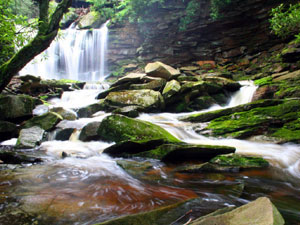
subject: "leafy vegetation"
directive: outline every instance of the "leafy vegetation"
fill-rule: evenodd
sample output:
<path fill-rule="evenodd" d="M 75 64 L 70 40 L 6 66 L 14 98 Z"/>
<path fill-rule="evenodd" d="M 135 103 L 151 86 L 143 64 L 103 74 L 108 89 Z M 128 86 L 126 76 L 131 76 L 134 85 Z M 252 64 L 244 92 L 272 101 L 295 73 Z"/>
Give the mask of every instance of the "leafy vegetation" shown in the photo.
<path fill-rule="evenodd" d="M 300 3 L 295 3 L 297 4 L 286 6 L 288 5 L 282 4 L 281 4 L 277 7 L 272 9 L 271 14 L 272 18 L 270 19 L 271 27 L 271 28 L 276 35 L 280 37 L 285 38 L 291 35 L 295 35 L 298 41 L 300 41 L 300 35 L 299 31 L 300 27 Z"/>

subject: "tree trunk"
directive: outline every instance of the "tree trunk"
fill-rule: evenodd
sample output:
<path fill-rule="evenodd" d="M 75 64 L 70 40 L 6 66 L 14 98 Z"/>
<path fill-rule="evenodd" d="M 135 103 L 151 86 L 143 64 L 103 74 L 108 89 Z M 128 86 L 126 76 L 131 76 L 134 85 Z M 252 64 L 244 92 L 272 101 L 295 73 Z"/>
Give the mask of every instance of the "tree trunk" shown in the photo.
<path fill-rule="evenodd" d="M 40 0 L 38 1 L 40 8 L 39 29 L 37 34 L 31 42 L 26 45 L 21 49 L 8 61 L 0 66 L 0 92 L 7 86 L 12 78 L 29 62 L 37 55 L 48 48 L 56 36 L 58 32 L 59 27 L 59 23 L 63 15 L 68 9 L 71 6 L 72 0 L 63 0 L 57 7 L 55 11 L 48 22 L 48 12 L 49 0 Z"/>

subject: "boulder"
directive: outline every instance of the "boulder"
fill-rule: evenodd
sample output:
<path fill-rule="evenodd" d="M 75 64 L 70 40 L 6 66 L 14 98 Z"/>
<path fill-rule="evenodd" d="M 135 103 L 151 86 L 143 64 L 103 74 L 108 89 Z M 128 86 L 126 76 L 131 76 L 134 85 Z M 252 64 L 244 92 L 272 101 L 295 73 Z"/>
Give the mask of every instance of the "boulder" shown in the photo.
<path fill-rule="evenodd" d="M 32 117 L 32 112 L 35 107 L 36 103 L 35 99 L 29 96 L 25 95 L 0 95 L 0 120 L 6 120 L 13 121 L 15 122 L 24 120 L 29 118 Z"/>
<path fill-rule="evenodd" d="M 43 137 L 45 130 L 41 128 L 38 126 L 34 126 L 26 129 L 22 129 L 20 132 L 17 142 L 16 147 L 19 148 L 33 148 L 40 144 L 43 138 Z"/>
<path fill-rule="evenodd" d="M 94 11 L 92 11 L 82 17 L 79 21 L 78 25 L 80 29 L 87 29 L 94 28 L 98 28 L 105 22 L 105 18 L 101 19 L 101 15 L 98 13 Z"/>
<path fill-rule="evenodd" d="M 131 84 L 129 87 L 130 90 L 134 90 L 149 89 L 159 91 L 163 89 L 166 83 L 166 80 L 161 78 L 157 78 L 157 79 L 151 81 L 147 83 L 139 84 Z"/>
<path fill-rule="evenodd" d="M 65 109 L 62 107 L 59 107 L 51 109 L 51 112 L 54 112 L 58 114 L 65 120 L 70 120 L 72 121 L 77 119 L 77 116 L 75 112 L 71 110 L 67 109 Z"/>
<path fill-rule="evenodd" d="M 226 212 L 222 214 L 216 215 L 216 213 L 207 215 L 203 217 L 197 219 L 190 223 L 192 225 L 224 225 L 222 224 L 231 225 L 248 225 L 252 224 L 259 225 L 284 225 L 285 223 L 283 218 L 277 209 L 267 197 L 261 197 L 252 202 L 237 208 L 229 212 Z"/>
<path fill-rule="evenodd" d="M 140 83 L 142 80 L 146 75 L 145 73 L 130 73 L 126 75 L 127 76 L 122 77 L 116 81 L 116 82 L 111 85 L 111 87 L 115 87 L 123 84 L 126 83 L 134 84 L 135 83 Z"/>
<path fill-rule="evenodd" d="M 12 149 L 14 150 L 0 150 L 0 161 L 1 161 L 5 164 L 15 164 L 34 163 L 38 163 L 42 162 L 42 159 L 38 157 L 28 155 L 28 152 L 24 153 L 25 152 L 17 152 L 16 149 Z"/>
<path fill-rule="evenodd" d="M 92 117 L 92 115 L 99 111 L 104 111 L 106 109 L 106 105 L 104 104 L 104 100 L 100 100 L 99 103 L 95 103 L 91 105 L 85 106 L 87 107 L 83 107 L 79 109 L 78 108 L 77 115 L 80 118 L 87 118 Z"/>
<path fill-rule="evenodd" d="M 73 128 L 67 128 L 63 129 L 61 128 L 57 128 L 57 129 L 52 132 L 54 133 L 49 133 L 48 138 L 48 140 L 54 140 L 65 141 L 69 140 L 71 136 L 75 129 Z"/>
<path fill-rule="evenodd" d="M 113 111 L 113 113 L 118 114 L 120 114 L 128 117 L 135 118 L 139 116 L 139 112 L 145 111 L 144 110 L 144 108 L 137 106 L 125 106 L 127 107 L 117 108 L 117 109 Z"/>
<path fill-rule="evenodd" d="M 100 138 L 98 134 L 97 135 L 97 131 L 99 127 L 101 122 L 92 122 L 83 127 L 83 128 L 80 133 L 79 140 L 84 141 L 99 140 Z"/>
<path fill-rule="evenodd" d="M 181 86 L 179 82 L 175 80 L 172 80 L 168 82 L 167 83 L 165 87 L 162 92 L 162 94 L 165 99 L 169 99 L 171 97 L 175 94 L 179 92 L 181 88 Z"/>
<path fill-rule="evenodd" d="M 176 69 L 161 62 L 156 62 L 152 63 L 148 63 L 145 68 L 145 73 L 150 76 L 155 77 L 160 77 L 165 79 L 168 80 L 172 77 L 174 76 L 178 76 L 180 75 L 180 71 Z"/>
<path fill-rule="evenodd" d="M 39 116 L 33 117 L 33 118 L 25 122 L 25 123 L 23 126 L 23 128 L 28 128 L 36 126 L 38 126 L 46 131 L 48 131 L 52 129 L 63 119 L 59 114 L 53 112 L 49 112 Z"/>
<path fill-rule="evenodd" d="M 241 86 L 241 84 L 237 82 L 223 77 L 208 76 L 204 78 L 203 79 L 203 80 L 220 85 L 223 88 L 228 91 L 233 92 L 239 90 Z"/>
<path fill-rule="evenodd" d="M 0 141 L 2 141 L 10 139 L 18 136 L 18 129 L 16 125 L 12 123 L 5 121 L 0 121 Z"/>
<path fill-rule="evenodd" d="M 179 140 L 162 128 L 152 123 L 136 119 L 135 119 L 120 115 L 111 115 L 103 119 L 97 132 L 101 139 L 105 141 L 116 142 L 129 141 L 127 140 L 137 141 L 159 140 L 161 139 L 167 142 L 179 142 Z"/>
<path fill-rule="evenodd" d="M 160 92 L 155 91 L 146 89 L 144 90 L 133 90 L 114 92 L 109 93 L 107 97 L 105 99 L 105 103 L 111 106 L 119 107 L 130 106 L 134 105 L 135 106 L 139 106 L 145 108 L 146 111 L 159 111 L 163 109 L 165 107 L 163 98 Z"/>
<path fill-rule="evenodd" d="M 201 145 L 197 145 L 182 143 L 170 143 L 161 145 L 157 148 L 149 151 L 144 151 L 134 155 L 140 157 L 144 157 L 158 159 L 164 162 L 170 162 L 174 163 L 178 162 L 201 161 L 207 161 L 213 158 L 218 155 L 223 154 L 227 154 L 236 152 L 234 147 L 223 146 Z"/>

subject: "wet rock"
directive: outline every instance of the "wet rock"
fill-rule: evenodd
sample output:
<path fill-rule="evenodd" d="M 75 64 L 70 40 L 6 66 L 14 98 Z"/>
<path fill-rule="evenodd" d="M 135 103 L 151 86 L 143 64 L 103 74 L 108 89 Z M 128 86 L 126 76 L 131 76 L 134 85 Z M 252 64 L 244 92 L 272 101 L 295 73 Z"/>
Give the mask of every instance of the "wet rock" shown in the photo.
<path fill-rule="evenodd" d="M 161 207 L 157 209 L 150 211 L 122 217 L 104 222 L 96 224 L 94 225 L 132 225 L 136 224 L 143 225 L 151 225 L 155 224 L 160 225 L 166 224 L 165 221 L 163 223 L 159 222 L 158 221 L 167 213 L 171 210 L 176 208 L 180 206 L 186 202 L 187 201 L 182 201 L 180 202 L 172 205 Z M 178 214 L 173 214 L 173 216 L 169 216 L 167 224 L 169 224 L 173 222 L 177 219 L 178 219 Z"/>
<path fill-rule="evenodd" d="M 165 99 L 169 99 L 171 97 L 175 94 L 179 92 L 181 88 L 181 86 L 179 82 L 175 80 L 172 80 L 168 82 L 167 83 L 165 87 L 162 92 L 162 94 Z"/>
<path fill-rule="evenodd" d="M 139 112 L 141 112 L 145 111 L 144 108 L 137 106 L 128 106 L 120 108 L 119 108 L 113 111 L 113 113 L 118 114 L 120 114 L 128 117 L 135 118 L 139 116 Z"/>
<path fill-rule="evenodd" d="M 15 124 L 5 121 L 0 121 L 0 141 L 2 141 L 10 139 L 18 136 L 18 128 Z"/>
<path fill-rule="evenodd" d="M 63 119 L 59 114 L 53 112 L 49 112 L 40 116 L 36 116 L 29 120 L 24 123 L 23 128 L 28 128 L 36 126 L 38 126 L 46 131 L 48 131 L 52 129 Z"/>
<path fill-rule="evenodd" d="M 138 154 L 135 154 L 135 156 L 151 158 L 158 159 L 165 162 L 170 162 L 174 163 L 175 162 L 198 161 L 207 161 L 218 155 L 223 154 L 227 154 L 236 152 L 234 147 L 221 146 L 203 145 L 195 145 L 183 143 L 171 143 L 169 144 L 164 144 L 155 149 L 148 151 L 142 152 Z"/>
<path fill-rule="evenodd" d="M 273 106 L 265 106 L 255 107 L 249 110 L 237 112 L 232 112 L 225 116 L 215 117 L 215 119 L 210 122 L 206 128 L 196 131 L 200 133 L 211 131 L 209 135 L 216 136 L 231 137 L 243 139 L 259 135 L 264 135 L 277 138 L 282 142 L 294 142 L 299 143 L 300 141 L 299 121 L 298 120 L 300 112 L 300 100 L 295 100 L 273 101 L 273 100 L 268 103 L 278 103 Z M 256 103 L 268 102 L 266 101 L 258 101 L 253 104 L 247 105 L 253 107 Z"/>
<path fill-rule="evenodd" d="M 277 209 L 267 197 L 263 197 L 256 199 L 256 200 L 231 211 L 230 212 L 209 214 L 209 215 L 199 218 L 193 221 L 190 225 L 219 225 L 224 224 L 229 225 L 233 225 L 237 224 L 242 225 L 250 225 L 248 224 L 263 225 L 267 224 L 270 225 L 282 225 L 285 223 L 283 218 Z"/>
<path fill-rule="evenodd" d="M 292 79 L 298 79 L 300 76 L 300 70 L 298 70 L 293 72 L 280 76 L 279 76 L 273 79 L 273 81 L 280 81 Z"/>
<path fill-rule="evenodd" d="M 145 68 L 145 72 L 148 76 L 159 77 L 163 78 L 167 80 L 171 79 L 171 77 L 180 75 L 180 71 L 176 69 L 161 62 L 156 62 L 152 63 L 148 63 Z"/>
<path fill-rule="evenodd" d="M 33 148 L 40 144 L 43 138 L 43 137 L 45 130 L 41 128 L 38 126 L 34 126 L 26 129 L 22 129 L 20 132 L 17 142 L 16 147 L 19 148 L 25 148 L 23 149 L 29 148 Z"/>
<path fill-rule="evenodd" d="M 67 109 L 61 108 L 63 107 L 59 107 L 51 109 L 51 112 L 54 112 L 58 114 L 65 120 L 72 120 L 72 121 L 77 119 L 77 116 L 75 112 Z"/>
<path fill-rule="evenodd" d="M 97 131 L 99 127 L 101 122 L 92 122 L 88 124 L 81 130 L 81 132 L 79 138 L 79 140 L 84 141 L 99 140 L 100 138 L 98 134 L 97 135 Z"/>
<path fill-rule="evenodd" d="M 162 128 L 152 123 L 119 115 L 112 115 L 103 119 L 97 132 L 101 139 L 107 141 L 111 141 L 118 142 L 132 140 L 132 141 L 151 140 L 158 140 L 162 139 L 169 142 L 179 142 L 179 140 Z"/>
<path fill-rule="evenodd" d="M 42 162 L 42 159 L 37 157 L 30 156 L 25 152 L 18 152 L 14 150 L 7 151 L 3 150 L 0 150 L 0 160 L 5 164 L 13 164 L 34 163 L 38 163 Z"/>
<path fill-rule="evenodd" d="M 132 84 L 136 83 L 140 83 L 146 75 L 145 73 L 131 73 L 119 79 L 114 83 L 110 86 L 112 87 L 116 87 L 125 84 L 123 83 L 128 83 Z"/>
<path fill-rule="evenodd" d="M 78 109 L 77 114 L 78 117 L 81 118 L 86 118 L 93 117 L 91 116 L 97 112 L 106 110 L 106 106 L 103 101 L 104 100 L 100 100 L 100 102 Z"/>
<path fill-rule="evenodd" d="M 33 98 L 29 96 L 25 95 L 0 95 L 0 120 L 6 120 L 16 122 L 24 120 L 29 118 L 32 117 L 32 112 L 35 107 L 37 101 Z"/>
<path fill-rule="evenodd" d="M 248 111 L 255 108 L 271 106 L 277 105 L 282 103 L 283 101 L 282 100 L 270 99 L 266 99 L 264 100 L 260 100 L 246 104 L 237 106 L 235 107 L 217 110 L 209 112 L 192 114 L 192 115 L 180 117 L 179 119 L 183 121 L 192 122 L 207 122 L 220 117 L 232 114 L 233 113 L 239 112 Z"/>
<path fill-rule="evenodd" d="M 144 89 L 146 90 L 133 90 L 114 92 L 109 93 L 107 97 L 105 99 L 105 103 L 113 107 L 113 106 L 117 107 L 132 106 L 130 105 L 139 106 L 145 108 L 146 111 L 159 111 L 165 108 L 163 97 L 160 93 L 160 92 Z"/>
<path fill-rule="evenodd" d="M 298 48 L 295 48 L 291 47 L 283 50 L 281 54 L 281 55 L 283 62 L 293 63 L 294 62 L 298 62 L 296 61 L 300 60 L 300 55 L 299 57 L 300 49 L 298 45 Z"/>
<path fill-rule="evenodd" d="M 259 169 L 266 168 L 270 165 L 267 161 L 260 157 L 240 156 L 242 155 L 234 154 L 228 154 L 224 155 L 219 155 L 213 158 L 208 162 L 201 164 L 197 164 L 184 166 L 176 169 L 177 172 L 189 173 L 208 172 L 239 172 L 240 170 L 253 169 Z"/>
<path fill-rule="evenodd" d="M 59 128 L 55 130 L 52 138 L 50 139 L 62 141 L 66 141 L 70 139 L 71 136 L 75 129 L 73 128 L 69 128 L 63 129 Z"/>
<path fill-rule="evenodd" d="M 212 97 L 208 95 L 204 95 L 206 96 L 202 96 L 198 97 L 191 101 L 191 102 L 188 106 L 189 108 L 193 110 L 198 111 L 205 109 L 207 109 L 212 106 L 218 103 L 217 102 L 213 97 Z"/>

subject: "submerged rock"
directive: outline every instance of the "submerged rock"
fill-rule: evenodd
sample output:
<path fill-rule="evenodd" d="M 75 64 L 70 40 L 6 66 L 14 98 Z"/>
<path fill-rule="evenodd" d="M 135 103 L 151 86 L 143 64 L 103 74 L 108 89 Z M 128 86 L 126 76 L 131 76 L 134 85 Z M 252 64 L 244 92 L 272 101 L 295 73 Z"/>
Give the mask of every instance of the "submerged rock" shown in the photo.
<path fill-rule="evenodd" d="M 165 79 L 168 80 L 171 78 L 171 77 L 180 75 L 180 71 L 176 69 L 161 62 L 155 62 L 153 63 L 148 63 L 145 68 L 145 73 L 150 76 L 156 77 L 160 77 Z"/>
<path fill-rule="evenodd" d="M 228 225 L 248 225 L 252 224 L 259 225 L 282 225 L 285 223 L 283 218 L 277 209 L 267 197 L 261 197 L 254 201 L 242 206 L 235 209 L 229 212 L 224 213 L 219 211 L 197 219 L 190 223 L 192 225 L 221 225 L 225 224 Z"/>
<path fill-rule="evenodd" d="M 41 128 L 38 126 L 34 126 L 26 129 L 22 129 L 20 132 L 19 137 L 17 141 L 16 147 L 19 148 L 33 148 L 40 144 L 43 138 L 43 137 L 45 130 Z"/>
<path fill-rule="evenodd" d="M 136 119 L 135 119 L 120 115 L 112 115 L 103 119 L 97 132 L 101 139 L 107 141 L 111 141 L 118 142 L 132 140 L 132 141 L 153 140 L 164 140 L 167 142 L 179 142 L 179 140 L 162 128 L 152 123 Z"/>

